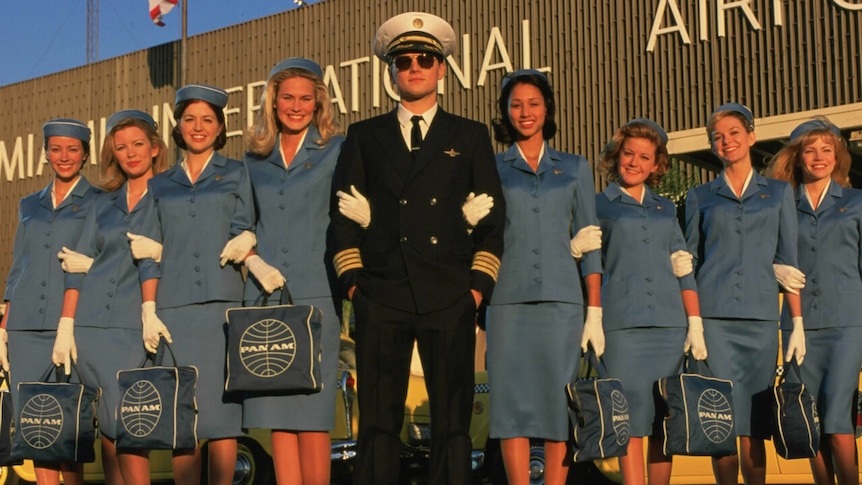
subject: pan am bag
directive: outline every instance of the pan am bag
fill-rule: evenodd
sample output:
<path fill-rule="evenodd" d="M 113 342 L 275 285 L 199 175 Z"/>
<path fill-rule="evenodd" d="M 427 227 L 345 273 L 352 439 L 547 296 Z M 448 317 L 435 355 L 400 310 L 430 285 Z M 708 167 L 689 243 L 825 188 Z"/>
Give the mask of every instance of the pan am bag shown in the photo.
<path fill-rule="evenodd" d="M 713 377 L 705 361 L 696 361 L 685 353 L 677 363 L 674 375 L 661 378 L 658 382 L 659 392 L 666 408 L 666 414 L 662 422 L 663 442 L 663 454 L 668 455 L 721 456 L 733 455 L 737 453 L 731 381 Z M 701 368 L 701 373 L 694 373 L 692 368 L 696 365 Z"/>
<path fill-rule="evenodd" d="M 596 356 L 591 347 L 584 356 L 585 370 L 577 380 L 567 385 L 566 390 L 569 405 L 568 409 L 573 435 L 572 446 L 574 462 L 581 462 L 625 455 L 630 437 L 629 410 L 620 379 L 608 378 L 604 365 Z M 592 367 L 596 369 L 597 377 L 590 377 Z"/>
<path fill-rule="evenodd" d="M 819 419 L 814 398 L 802 382 L 800 370 L 796 358 L 792 362 L 784 366 L 785 370 L 778 380 L 778 384 L 771 388 L 772 406 L 772 433 L 776 452 L 785 459 L 804 458 L 813 458 L 819 450 L 820 437 L 819 426 Z M 788 366 L 793 370 L 799 382 L 790 382 L 786 380 Z"/>
<path fill-rule="evenodd" d="M 156 355 L 148 354 L 139 368 L 117 371 L 117 377 L 120 393 L 120 402 L 116 411 L 116 448 L 121 449 L 194 449 L 197 444 L 196 428 L 198 416 L 195 395 L 198 370 L 195 366 L 178 366 L 171 348 L 162 336 Z M 165 348 L 169 351 L 173 360 L 173 366 L 163 365 Z M 149 360 L 153 366 L 144 367 Z"/>
<path fill-rule="evenodd" d="M 94 445 L 97 428 L 96 410 L 101 393 L 100 387 L 87 385 L 80 382 L 80 375 L 73 363 L 72 368 L 78 379 L 78 383 L 70 382 L 70 376 L 63 375 L 62 369 L 51 364 L 38 382 L 19 382 L 18 387 L 18 397 L 20 408 L 16 415 L 17 424 L 13 440 L 12 458 L 51 462 L 85 463 L 95 461 L 95 452 Z M 52 371 L 55 375 L 55 382 L 49 382 Z"/>
<path fill-rule="evenodd" d="M 8 389 L 9 381 L 9 374 L 0 368 L 0 466 L 4 466 L 12 464 L 17 464 L 17 460 L 12 460 L 11 424 L 13 419 L 14 413 L 11 394 Z"/>
<path fill-rule="evenodd" d="M 231 308 L 226 311 L 228 330 L 226 392 L 240 391 L 264 394 L 317 393 L 323 388 L 320 369 L 322 354 L 321 345 L 322 311 L 311 305 L 293 305 L 288 288 L 282 289 L 282 301 L 280 305 Z M 286 294 L 289 302 L 283 303 Z"/>

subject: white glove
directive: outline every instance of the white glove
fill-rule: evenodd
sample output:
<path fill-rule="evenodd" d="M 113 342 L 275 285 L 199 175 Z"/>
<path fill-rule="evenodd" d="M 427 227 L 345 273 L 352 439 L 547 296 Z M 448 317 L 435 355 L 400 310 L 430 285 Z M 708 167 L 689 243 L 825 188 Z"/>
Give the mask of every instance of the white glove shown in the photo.
<path fill-rule="evenodd" d="M 52 362 L 57 366 L 64 365 L 65 375 L 71 375 L 71 361 L 77 361 L 77 351 L 73 333 L 74 325 L 74 319 L 69 317 L 61 317 L 58 324 L 56 336 L 52 354 Z"/>
<path fill-rule="evenodd" d="M 126 235 L 130 241 L 130 246 L 133 258 L 137 260 L 149 258 L 153 259 L 157 263 L 161 261 L 162 249 L 163 245 L 145 236 L 133 234 L 127 231 Z"/>
<path fill-rule="evenodd" d="M 670 258 L 674 276 L 677 278 L 681 278 L 693 272 L 693 256 L 687 251 L 683 250 L 679 250 L 671 254 Z"/>
<path fill-rule="evenodd" d="M 5 372 L 9 373 L 10 367 L 8 357 L 8 336 L 7 332 L 5 328 L 0 328 L 0 366 Z"/>
<path fill-rule="evenodd" d="M 58 257 L 61 261 L 61 268 L 68 273 L 87 273 L 92 265 L 94 259 L 83 254 L 70 250 L 63 246 L 61 250 L 58 254 Z"/>
<path fill-rule="evenodd" d="M 777 281 L 788 293 L 799 294 L 799 290 L 805 287 L 806 277 L 802 272 L 793 266 L 780 264 L 773 264 L 774 273 Z"/>
<path fill-rule="evenodd" d="M 684 352 L 689 352 L 690 351 L 695 360 L 706 360 L 708 355 L 705 343 L 702 319 L 700 316 L 688 316 L 688 332 L 684 344 Z"/>
<path fill-rule="evenodd" d="M 264 291 L 269 294 L 276 289 L 284 286 L 286 279 L 278 269 L 268 264 L 259 255 L 253 255 L 246 258 L 245 263 L 248 269 L 263 287 Z"/>
<path fill-rule="evenodd" d="M 577 259 L 581 258 L 584 254 L 601 248 L 601 241 L 602 233 L 600 227 L 593 225 L 582 227 L 571 240 L 570 245 L 571 255 Z"/>
<path fill-rule="evenodd" d="M 587 306 L 587 308 L 581 343 L 581 348 L 585 353 L 588 349 L 588 344 L 591 344 L 595 352 L 597 358 L 603 354 L 605 349 L 605 339 L 602 324 L 602 307 Z"/>
<path fill-rule="evenodd" d="M 790 336 L 787 347 L 784 353 L 786 362 L 790 362 L 795 355 L 798 364 L 802 365 L 806 352 L 805 339 L 803 321 L 803 317 L 792 317 L 793 329 Z"/>
<path fill-rule="evenodd" d="M 246 257 L 251 250 L 257 243 L 255 234 L 247 230 L 245 230 L 227 242 L 220 255 L 220 265 L 224 267 L 227 262 L 239 263 L 243 262 Z"/>
<path fill-rule="evenodd" d="M 172 339 L 170 333 L 165 325 L 157 315 L 154 301 L 147 301 L 142 303 L 143 342 L 146 350 L 151 353 L 156 353 L 160 340 L 160 336 L 164 336 L 168 343 L 172 343 Z"/>
<path fill-rule="evenodd" d="M 489 214 L 494 205 L 493 197 L 483 193 L 477 196 L 471 191 L 462 207 L 462 213 L 467 222 L 470 227 L 475 227 L 482 218 Z"/>
<path fill-rule="evenodd" d="M 354 185 L 350 185 L 351 194 L 338 190 L 335 195 L 339 198 L 339 212 L 346 217 L 359 224 L 363 229 L 369 227 L 371 220 L 371 211 L 370 206 L 366 198 L 356 189 Z"/>

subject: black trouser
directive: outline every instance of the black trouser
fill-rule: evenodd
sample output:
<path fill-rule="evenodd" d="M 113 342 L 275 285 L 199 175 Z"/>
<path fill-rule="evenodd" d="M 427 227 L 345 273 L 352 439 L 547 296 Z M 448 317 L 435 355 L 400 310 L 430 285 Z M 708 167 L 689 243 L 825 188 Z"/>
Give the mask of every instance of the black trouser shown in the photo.
<path fill-rule="evenodd" d="M 451 307 L 426 314 L 417 314 L 394 309 L 371 301 L 358 288 L 354 295 L 359 412 L 358 453 L 353 482 L 358 485 L 398 484 L 399 479 L 400 433 L 403 421 L 413 343 L 415 338 L 423 365 L 431 412 L 431 452 L 428 484 L 465 484 L 471 481 L 470 455 L 472 446 L 469 434 L 474 385 L 475 303 L 469 291 Z"/>

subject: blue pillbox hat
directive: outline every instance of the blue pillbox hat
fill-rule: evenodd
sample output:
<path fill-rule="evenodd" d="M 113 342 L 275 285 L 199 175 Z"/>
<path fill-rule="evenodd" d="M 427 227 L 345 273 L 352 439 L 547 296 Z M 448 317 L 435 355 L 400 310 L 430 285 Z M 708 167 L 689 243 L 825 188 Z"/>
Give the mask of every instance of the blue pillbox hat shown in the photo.
<path fill-rule="evenodd" d="M 735 112 L 741 114 L 748 122 L 750 129 L 754 129 L 754 119 L 752 111 L 744 105 L 733 102 L 722 104 L 712 112 L 711 117 L 720 112 L 727 111 Z"/>
<path fill-rule="evenodd" d="M 65 136 L 79 139 L 85 143 L 89 143 L 91 132 L 88 126 L 77 120 L 65 118 L 58 118 L 46 122 L 43 126 L 43 136 L 45 140 L 52 136 Z"/>
<path fill-rule="evenodd" d="M 842 137 L 840 129 L 837 126 L 826 120 L 820 119 L 813 119 L 805 122 L 796 127 L 790 134 L 790 139 L 791 141 L 806 133 L 815 130 L 830 131 L 839 137 Z"/>
<path fill-rule="evenodd" d="M 547 83 L 548 81 L 546 74 L 537 70 L 533 69 L 522 69 L 506 74 L 503 79 L 501 87 L 505 87 L 509 82 L 521 76 L 530 75 L 534 75 L 539 77 Z"/>
<path fill-rule="evenodd" d="M 179 104 L 186 101 L 193 100 L 202 100 L 220 108 L 224 108 L 228 100 L 228 95 L 226 91 L 220 88 L 204 84 L 189 84 L 181 88 L 177 91 L 175 104 Z"/>
<path fill-rule="evenodd" d="M 156 125 L 154 119 L 147 113 L 139 110 L 132 109 L 117 111 L 107 119 L 105 133 L 111 133 L 116 125 L 127 119 L 134 118 L 139 119 L 144 121 L 154 129 L 156 129 Z"/>
<path fill-rule="evenodd" d="M 645 118 L 635 118 L 626 123 L 626 125 L 635 125 L 637 124 L 644 125 L 657 132 L 661 139 L 666 143 L 668 142 L 668 136 L 665 130 L 659 125 L 655 122 L 649 119 Z"/>
<path fill-rule="evenodd" d="M 323 79 L 323 73 L 320 65 L 313 61 L 305 58 L 294 57 L 292 58 L 284 59 L 274 66 L 269 75 L 269 79 L 279 72 L 292 68 L 306 70 L 317 76 L 318 78 Z"/>

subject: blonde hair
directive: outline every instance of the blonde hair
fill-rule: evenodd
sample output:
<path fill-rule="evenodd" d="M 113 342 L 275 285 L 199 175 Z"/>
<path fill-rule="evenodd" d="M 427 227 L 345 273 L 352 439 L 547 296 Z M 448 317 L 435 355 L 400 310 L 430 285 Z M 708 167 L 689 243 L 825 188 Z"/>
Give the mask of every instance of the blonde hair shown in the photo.
<path fill-rule="evenodd" d="M 832 180 L 844 187 L 851 187 L 849 173 L 851 166 L 851 156 L 843 138 L 830 129 L 832 125 L 826 117 L 814 117 L 824 123 L 823 127 L 809 130 L 788 142 L 779 152 L 775 154 L 765 172 L 767 177 L 787 181 L 794 187 L 803 183 L 802 164 L 802 153 L 804 148 L 819 139 L 834 146 L 836 163 L 831 175 Z"/>
<path fill-rule="evenodd" d="M 274 150 L 276 141 L 281 129 L 281 125 L 275 110 L 276 100 L 279 87 L 284 80 L 295 77 L 300 77 L 313 81 L 315 89 L 315 110 L 312 121 L 320 134 L 320 139 L 313 141 L 320 146 L 326 145 L 333 136 L 341 133 L 341 128 L 334 118 L 334 110 L 330 101 L 328 89 L 321 79 L 306 69 L 296 68 L 290 68 L 279 72 L 270 77 L 261 100 L 261 108 L 256 116 L 254 124 L 247 130 L 245 138 L 250 151 L 256 155 L 263 156 L 269 155 Z"/>
<path fill-rule="evenodd" d="M 100 155 L 101 162 L 99 187 L 108 192 L 114 191 L 120 188 L 128 179 L 126 174 L 121 168 L 114 154 L 115 147 L 113 138 L 115 133 L 122 129 L 133 126 L 139 128 L 144 132 L 152 146 L 159 148 L 158 154 L 152 159 L 152 168 L 154 175 L 162 172 L 167 169 L 168 163 L 167 147 L 155 128 L 142 119 L 136 118 L 127 118 L 116 124 L 105 138 Z"/>
<path fill-rule="evenodd" d="M 606 146 L 601 155 L 600 166 L 608 181 L 619 182 L 619 154 L 626 139 L 631 138 L 644 138 L 655 144 L 656 148 L 655 164 L 657 169 L 649 176 L 645 182 L 650 187 L 657 185 L 668 170 L 670 161 L 666 142 L 656 130 L 644 123 L 631 122 L 618 128 Z"/>

